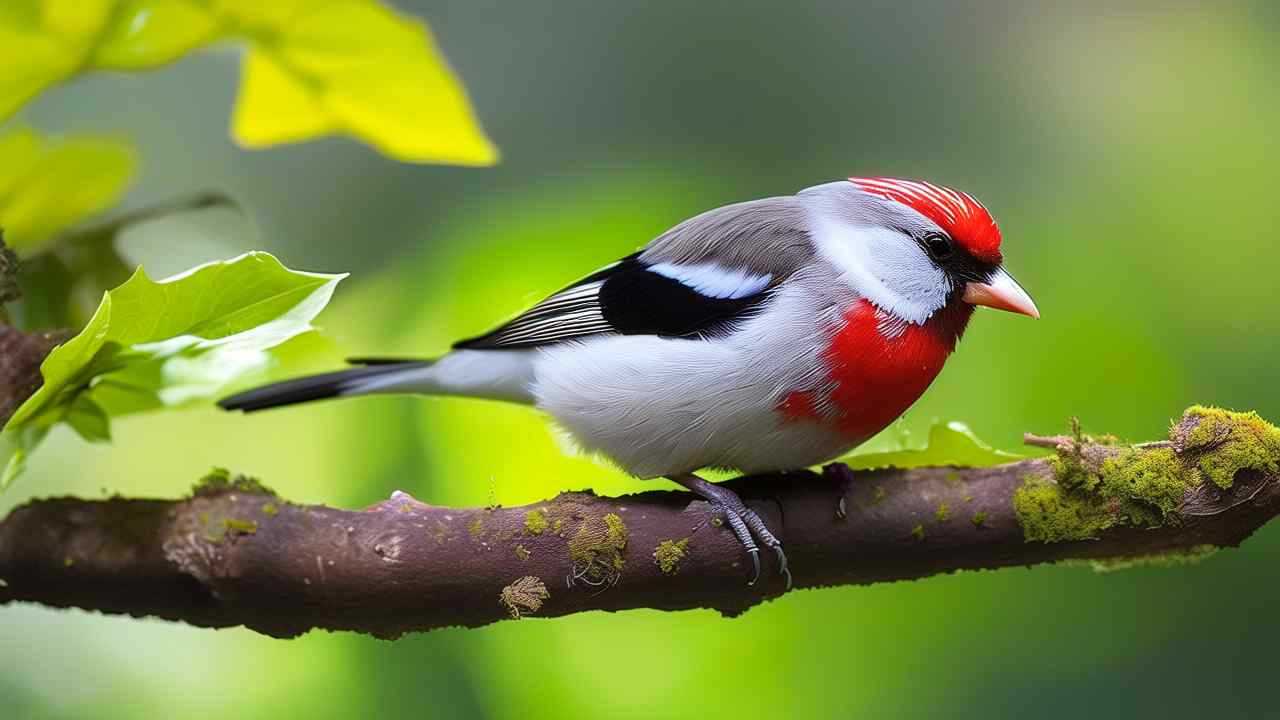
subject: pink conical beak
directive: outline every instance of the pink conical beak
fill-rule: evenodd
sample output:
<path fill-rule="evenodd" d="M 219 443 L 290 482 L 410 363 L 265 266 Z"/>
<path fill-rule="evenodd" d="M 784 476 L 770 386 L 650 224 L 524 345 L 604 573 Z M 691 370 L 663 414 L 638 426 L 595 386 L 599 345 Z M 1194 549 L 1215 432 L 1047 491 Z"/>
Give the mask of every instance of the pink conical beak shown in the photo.
<path fill-rule="evenodd" d="M 1039 311 L 1031 298 L 1026 292 L 1002 267 L 996 272 L 988 283 L 970 282 L 966 284 L 962 299 L 970 304 L 979 305 L 1026 315 L 1036 319 L 1040 317 Z"/>

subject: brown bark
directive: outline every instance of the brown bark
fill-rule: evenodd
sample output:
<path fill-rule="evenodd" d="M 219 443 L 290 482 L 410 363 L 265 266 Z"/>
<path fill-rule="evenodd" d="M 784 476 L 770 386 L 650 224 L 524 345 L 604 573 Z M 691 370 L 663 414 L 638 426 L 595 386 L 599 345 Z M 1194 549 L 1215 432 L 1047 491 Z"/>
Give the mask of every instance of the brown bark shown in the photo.
<path fill-rule="evenodd" d="M 525 507 L 456 509 L 426 505 L 402 494 L 360 511 L 289 504 L 254 486 L 220 484 L 184 500 L 36 500 L 13 511 L 0 526 L 0 604 L 21 601 L 175 620 L 210 628 L 241 625 L 269 635 L 288 638 L 314 628 L 350 630 L 386 637 L 451 625 L 477 626 L 520 615 L 557 616 L 588 610 L 713 608 L 732 615 L 784 592 L 771 555 L 758 585 L 748 588 L 749 560 L 727 528 L 708 522 L 707 505 L 686 492 L 654 491 L 612 499 L 577 492 Z M 1028 476 L 1053 477 L 1047 459 L 1032 459 L 989 468 L 805 472 L 730 481 L 784 541 L 797 587 L 860 584 L 924 577 L 957 570 L 1027 565 L 1070 558 L 1138 557 L 1206 546 L 1235 546 L 1280 510 L 1280 477 L 1271 472 L 1240 470 L 1229 490 L 1204 481 L 1189 489 L 1182 503 L 1159 528 L 1119 525 L 1098 532 L 1095 539 L 1049 543 L 1027 540 L 1012 499 Z M 1156 443 L 1131 450 L 1102 445 L 1084 445 L 1075 456 L 1103 460 L 1120 452 L 1166 452 L 1176 444 Z M 1072 439 L 1052 439 L 1070 450 Z"/>
<path fill-rule="evenodd" d="M 36 391 L 42 383 L 40 365 L 51 350 L 59 343 L 69 338 L 71 334 L 65 331 L 55 331 L 43 333 L 24 333 L 0 320 L 0 427 L 8 420 L 22 403 Z M 4 243 L 2 229 L 0 229 L 0 319 L 8 320 L 4 305 L 20 298 L 22 294 L 17 282 L 20 263 L 17 257 Z"/>
<path fill-rule="evenodd" d="M 0 427 L 16 411 L 19 406 L 43 384 L 39 366 L 53 347 L 67 339 L 71 335 L 63 331 L 43 333 L 25 333 L 0 322 Z"/>

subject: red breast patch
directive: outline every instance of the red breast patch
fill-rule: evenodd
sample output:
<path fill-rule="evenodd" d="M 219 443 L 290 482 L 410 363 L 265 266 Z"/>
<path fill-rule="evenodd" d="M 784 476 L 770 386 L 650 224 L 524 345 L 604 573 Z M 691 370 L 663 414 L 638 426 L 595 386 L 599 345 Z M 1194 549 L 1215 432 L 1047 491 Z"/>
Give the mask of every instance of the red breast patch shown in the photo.
<path fill-rule="evenodd" d="M 925 325 L 909 325 L 888 337 L 880 330 L 885 316 L 868 301 L 860 300 L 848 309 L 823 354 L 827 375 L 832 384 L 828 392 L 819 397 L 814 391 L 798 391 L 787 394 L 775 409 L 788 421 L 830 423 L 844 435 L 857 442 L 865 440 L 886 427 L 912 405 L 935 379 L 964 329 L 972 312 L 972 306 L 962 304 L 944 310 Z"/>
<path fill-rule="evenodd" d="M 954 240 L 976 258 L 984 262 L 999 263 L 1002 259 L 1000 248 L 1001 236 L 998 226 L 986 208 L 972 196 L 964 192 L 922 181 L 880 177 L 848 178 L 863 191 L 907 205 L 931 220 L 948 233 Z"/>

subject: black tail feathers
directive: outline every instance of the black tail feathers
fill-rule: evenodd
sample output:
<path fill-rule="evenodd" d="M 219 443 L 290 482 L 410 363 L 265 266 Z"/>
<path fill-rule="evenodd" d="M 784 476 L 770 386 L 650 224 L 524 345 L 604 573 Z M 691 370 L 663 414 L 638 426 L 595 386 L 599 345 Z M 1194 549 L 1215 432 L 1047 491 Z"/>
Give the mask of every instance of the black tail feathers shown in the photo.
<path fill-rule="evenodd" d="M 217 404 L 221 409 L 249 412 L 348 395 L 357 391 L 364 382 L 376 377 L 430 364 L 422 361 L 401 361 L 393 363 L 389 362 L 310 376 L 260 387 L 222 399 Z"/>

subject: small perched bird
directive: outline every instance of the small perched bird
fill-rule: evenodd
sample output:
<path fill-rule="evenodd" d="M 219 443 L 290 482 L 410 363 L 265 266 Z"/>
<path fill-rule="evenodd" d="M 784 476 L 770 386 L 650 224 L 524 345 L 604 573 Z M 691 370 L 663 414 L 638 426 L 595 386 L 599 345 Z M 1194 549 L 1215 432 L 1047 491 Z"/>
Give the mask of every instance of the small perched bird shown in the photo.
<path fill-rule="evenodd" d="M 757 542 L 777 552 L 779 570 L 790 578 L 780 541 L 734 492 L 695 475 L 702 468 L 726 468 L 752 474 L 805 468 L 835 458 L 883 430 L 923 394 L 954 349 L 977 304 L 1037 317 L 1036 304 L 1003 268 L 1000 231 L 986 208 L 969 194 L 927 182 L 879 177 L 858 178 L 817 185 L 791 196 L 766 198 L 712 209 L 676 225 L 637 252 L 570 285 L 485 335 L 457 342 L 451 352 L 433 360 L 354 359 L 361 367 L 279 383 L 230 397 L 219 403 L 225 409 L 251 411 L 332 397 L 390 393 L 468 396 L 533 405 L 548 414 L 585 450 L 602 455 L 636 477 L 666 477 L 708 500 L 714 516 L 723 516 L 753 560 L 757 580 L 760 566 Z"/>

